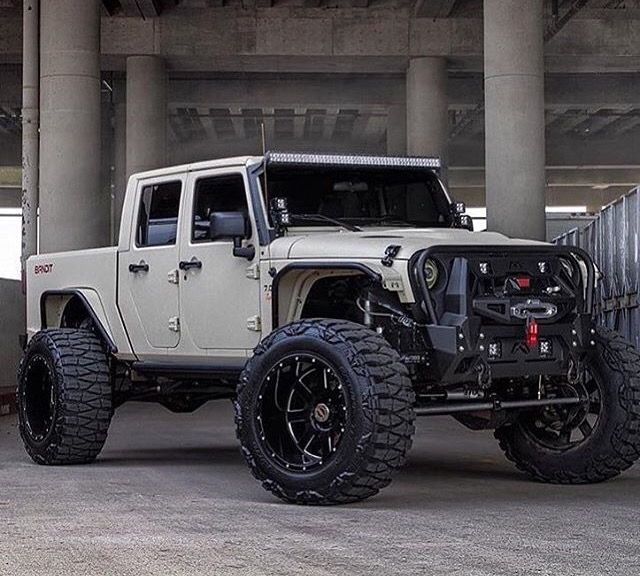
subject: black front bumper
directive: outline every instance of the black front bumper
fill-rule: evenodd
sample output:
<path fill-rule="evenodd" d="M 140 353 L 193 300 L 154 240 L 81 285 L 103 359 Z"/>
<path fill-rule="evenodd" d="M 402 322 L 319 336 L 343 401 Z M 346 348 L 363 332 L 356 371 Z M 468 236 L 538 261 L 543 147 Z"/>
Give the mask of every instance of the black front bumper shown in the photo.
<path fill-rule="evenodd" d="M 418 253 L 410 261 L 412 285 L 417 301 L 417 315 L 422 315 L 423 335 L 428 348 L 427 362 L 430 378 L 444 385 L 475 381 L 479 378 L 521 378 L 534 375 L 566 375 L 572 363 L 576 364 L 594 345 L 595 325 L 592 318 L 593 294 L 595 271 L 589 256 L 578 248 L 549 246 L 436 246 Z M 565 258 L 576 265 L 575 271 L 582 279 L 576 290 L 575 298 L 569 306 L 563 298 L 563 307 L 554 318 L 539 322 L 539 342 L 545 346 L 528 346 L 525 337 L 526 320 L 505 315 L 503 322 L 495 315 L 486 314 L 480 305 L 486 298 L 479 298 L 473 293 L 479 262 L 494 264 L 501 274 L 536 274 L 531 269 L 531 262 Z M 436 259 L 449 267 L 445 285 L 431 292 L 426 285 L 423 273 L 425 261 L 430 258 Z M 505 295 L 506 309 L 511 303 L 511 299 Z"/>

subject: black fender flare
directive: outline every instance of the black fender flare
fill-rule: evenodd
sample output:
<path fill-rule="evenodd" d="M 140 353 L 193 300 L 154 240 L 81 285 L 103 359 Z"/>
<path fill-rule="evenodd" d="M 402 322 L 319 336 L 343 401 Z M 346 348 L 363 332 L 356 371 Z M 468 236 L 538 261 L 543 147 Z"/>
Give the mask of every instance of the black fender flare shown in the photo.
<path fill-rule="evenodd" d="M 286 265 L 276 272 L 273 276 L 271 291 L 272 313 L 272 331 L 279 327 L 278 293 L 279 285 L 282 277 L 293 270 L 355 270 L 361 272 L 376 281 L 381 282 L 382 276 L 364 264 L 357 262 L 295 262 Z"/>
<path fill-rule="evenodd" d="M 46 305 L 47 298 L 51 296 L 70 296 L 77 299 L 85 309 L 88 315 L 93 322 L 97 330 L 97 334 L 103 342 L 110 354 L 117 354 L 117 348 L 115 343 L 103 324 L 99 319 L 93 308 L 81 290 L 77 289 L 65 289 L 63 290 L 49 290 L 42 293 L 40 299 L 40 307 L 41 329 L 48 328 Z"/>

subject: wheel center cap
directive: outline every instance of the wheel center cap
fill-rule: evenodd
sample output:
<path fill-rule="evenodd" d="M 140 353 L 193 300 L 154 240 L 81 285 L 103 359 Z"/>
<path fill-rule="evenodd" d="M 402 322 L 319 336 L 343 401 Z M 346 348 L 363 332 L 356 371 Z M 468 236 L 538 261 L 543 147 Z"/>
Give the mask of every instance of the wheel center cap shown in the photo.
<path fill-rule="evenodd" d="M 323 403 L 319 403 L 314 409 L 313 414 L 316 421 L 320 423 L 325 423 L 329 418 L 330 414 L 330 410 L 328 406 Z"/>

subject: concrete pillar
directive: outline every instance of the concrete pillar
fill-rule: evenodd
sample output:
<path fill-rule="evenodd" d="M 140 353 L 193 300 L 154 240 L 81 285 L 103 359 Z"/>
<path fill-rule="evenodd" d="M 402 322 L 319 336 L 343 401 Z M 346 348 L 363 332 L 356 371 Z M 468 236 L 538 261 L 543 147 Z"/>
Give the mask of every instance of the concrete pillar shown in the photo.
<path fill-rule="evenodd" d="M 484 35 L 486 166 L 488 228 L 512 236 L 545 240 L 545 149 L 543 33 L 543 0 L 484 0 Z"/>
<path fill-rule="evenodd" d="M 164 166 L 166 159 L 166 133 L 167 119 L 166 74 L 164 60 L 155 56 L 134 56 L 127 58 L 126 111 L 126 136 L 127 178 L 131 174 Z"/>
<path fill-rule="evenodd" d="M 441 158 L 443 166 L 447 166 L 447 147 L 449 127 L 448 118 L 447 75 L 447 66 L 446 59 L 441 57 L 423 57 L 411 59 L 407 74 L 407 150 L 409 155 L 424 156 L 437 156 Z"/>
<path fill-rule="evenodd" d="M 107 80 L 104 87 L 111 86 L 111 91 L 107 90 L 102 92 L 101 113 L 101 187 L 102 191 L 101 195 L 105 198 L 107 212 L 109 219 L 109 243 L 113 244 L 114 235 L 113 224 L 114 197 L 113 194 L 114 189 L 113 184 L 114 150 L 114 127 L 113 118 L 114 114 L 113 95 L 112 93 L 113 87 Z"/>
<path fill-rule="evenodd" d="M 24 0 L 23 7 L 23 81 L 22 104 L 22 262 L 23 270 L 27 258 L 37 253 L 37 217 L 39 189 L 39 88 L 40 84 L 39 73 L 39 0 Z"/>
<path fill-rule="evenodd" d="M 118 239 L 120 221 L 125 194 L 127 181 L 126 150 L 126 107 L 124 89 L 124 83 L 122 86 L 122 93 L 118 92 L 119 85 L 115 84 L 116 96 L 114 106 L 113 124 L 114 136 L 114 150 L 112 187 L 112 232 L 114 241 Z"/>
<path fill-rule="evenodd" d="M 407 113 L 406 106 L 400 105 L 394 105 L 389 108 L 387 119 L 387 155 L 400 156 L 406 155 L 407 151 Z"/>
<path fill-rule="evenodd" d="M 41 72 L 40 197 L 40 252 L 47 252 L 95 247 L 108 244 L 108 212 L 100 195 L 101 118 L 100 95 L 100 0 L 48 0 L 41 5 Z"/>

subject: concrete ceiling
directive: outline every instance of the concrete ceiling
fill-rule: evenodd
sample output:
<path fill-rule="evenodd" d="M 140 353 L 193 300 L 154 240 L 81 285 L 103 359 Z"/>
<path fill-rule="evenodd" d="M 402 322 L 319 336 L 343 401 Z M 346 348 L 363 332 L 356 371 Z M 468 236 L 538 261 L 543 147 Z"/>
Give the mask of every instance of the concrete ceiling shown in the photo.
<path fill-rule="evenodd" d="M 410 57 L 425 54 L 444 55 L 449 61 L 450 132 L 452 170 L 484 164 L 484 133 L 482 59 L 482 0 L 103 0 L 102 53 L 104 74 L 122 78 L 127 54 L 162 53 L 169 67 L 169 134 L 176 161 L 260 150 L 259 124 L 264 123 L 270 139 L 282 148 L 374 152 L 385 151 L 389 107 L 404 102 L 404 73 Z M 634 175 L 602 169 L 602 164 L 638 167 L 640 148 L 640 0 L 545 0 L 547 46 L 545 50 L 547 73 L 545 82 L 547 164 L 551 166 L 598 166 L 598 176 L 570 173 L 549 183 L 551 192 L 579 197 L 587 185 L 611 194 Z M 0 0 L 0 136 L 7 148 L 18 146 L 20 131 L 21 0 Z M 477 175 L 466 173 L 454 177 L 455 187 L 474 198 L 484 186 Z"/>
<path fill-rule="evenodd" d="M 119 14 L 131 17 L 141 17 L 144 19 L 152 18 L 160 16 L 165 10 L 175 7 L 181 0 L 102 0 L 104 11 L 109 15 Z"/>
<path fill-rule="evenodd" d="M 144 18 L 156 17 L 180 4 L 186 8 L 204 8 L 239 7 L 245 9 L 275 7 L 296 5 L 305 8 L 378 8 L 390 3 L 389 0 L 292 0 L 229 0 L 102 0 L 105 12 L 111 15 L 140 16 Z M 453 17 L 482 18 L 482 0 L 393 0 L 393 5 L 398 8 L 409 9 L 413 15 L 419 18 L 441 19 Z M 583 8 L 592 11 L 615 10 L 628 10 L 640 8 L 639 0 L 545 0 L 545 12 L 548 16 L 550 25 L 559 24 L 577 15 Z M 19 4 L 19 0 L 0 0 L 0 6 L 5 5 Z"/>
<path fill-rule="evenodd" d="M 105 15 L 149 18 L 153 18 L 177 8 L 238 8 L 245 9 L 290 6 L 309 8 L 337 9 L 346 8 L 369 8 L 376 9 L 392 5 L 398 9 L 409 10 L 415 17 L 436 19 L 451 18 L 482 18 L 482 0 L 101 0 Z M 599 15 L 611 16 L 611 11 L 618 11 L 619 17 L 628 17 L 640 9 L 640 0 L 545 0 L 545 11 L 550 24 L 555 20 L 561 20 L 567 17 L 593 17 Z M 18 13 L 22 6 L 22 0 L 0 0 L 0 14 Z"/>

